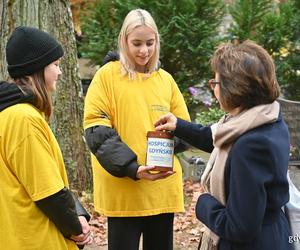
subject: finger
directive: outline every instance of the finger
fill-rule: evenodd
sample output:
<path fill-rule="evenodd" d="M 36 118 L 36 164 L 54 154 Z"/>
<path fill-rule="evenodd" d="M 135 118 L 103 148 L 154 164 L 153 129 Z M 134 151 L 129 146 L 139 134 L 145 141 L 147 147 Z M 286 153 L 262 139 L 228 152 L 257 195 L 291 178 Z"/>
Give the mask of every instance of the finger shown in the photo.
<path fill-rule="evenodd" d="M 142 179 L 148 179 L 150 178 L 146 175 L 149 175 L 150 177 L 151 173 L 149 171 L 153 170 L 155 167 L 156 166 L 146 166 L 140 165 L 142 166 L 139 166 L 138 170 L 136 176 L 137 174 L 137 178 Z"/>
<path fill-rule="evenodd" d="M 156 167 L 154 166 L 142 166 L 142 169 L 140 169 L 144 172 L 147 172 L 152 170 Z"/>
<path fill-rule="evenodd" d="M 82 243 L 82 245 L 86 245 L 87 244 L 88 245 L 92 243 L 94 239 L 93 233 L 92 232 L 84 243 Z"/>
<path fill-rule="evenodd" d="M 80 238 L 77 238 L 76 243 L 76 244 L 80 245 L 84 245 L 88 243 L 90 241 L 91 237 L 92 237 L 90 233 L 87 234 Z"/>
<path fill-rule="evenodd" d="M 171 175 L 176 173 L 176 171 L 167 171 L 168 174 Z"/>
<path fill-rule="evenodd" d="M 88 233 L 90 229 L 88 223 L 86 222 L 84 223 L 82 223 L 82 231 L 85 235 L 86 234 Z"/>
<path fill-rule="evenodd" d="M 91 244 L 93 241 L 93 236 L 91 235 L 87 244 Z"/>
<path fill-rule="evenodd" d="M 162 124 L 161 119 L 160 119 L 154 123 L 154 127 L 156 127 Z"/>
<path fill-rule="evenodd" d="M 155 127 L 155 131 L 167 130 L 167 127 L 164 123 L 163 125 L 159 125 Z"/>
<path fill-rule="evenodd" d="M 166 121 L 166 116 L 168 115 L 163 115 L 163 116 L 158 119 L 160 120 L 157 120 L 154 124 L 155 127 L 159 125 L 161 125 L 165 123 Z"/>
<path fill-rule="evenodd" d="M 76 245 L 85 245 L 90 241 L 90 237 L 89 237 L 83 241 L 76 241 Z"/>
<path fill-rule="evenodd" d="M 80 241 L 84 241 L 90 237 L 91 233 L 90 230 L 87 234 L 83 234 L 83 236 L 80 240 Z"/>
<path fill-rule="evenodd" d="M 70 237 L 73 241 L 77 242 L 75 241 L 78 241 L 83 237 L 85 236 L 82 234 L 79 235 L 73 235 Z"/>
<path fill-rule="evenodd" d="M 87 238 L 88 240 L 89 234 L 82 234 L 80 235 L 79 235 L 75 237 L 74 238 L 73 240 L 77 242 L 84 242 Z"/>
<path fill-rule="evenodd" d="M 143 171 L 141 170 L 139 170 L 139 178 L 145 179 L 153 181 L 160 179 L 162 179 L 174 174 L 176 172 L 174 171 L 168 171 L 166 172 L 162 171 L 154 173 L 149 172 L 149 170 L 153 170 L 154 166 L 150 166 L 152 168 L 147 170 L 146 170 L 149 166 L 143 166 Z M 140 167 L 142 167 L 141 165 Z"/>

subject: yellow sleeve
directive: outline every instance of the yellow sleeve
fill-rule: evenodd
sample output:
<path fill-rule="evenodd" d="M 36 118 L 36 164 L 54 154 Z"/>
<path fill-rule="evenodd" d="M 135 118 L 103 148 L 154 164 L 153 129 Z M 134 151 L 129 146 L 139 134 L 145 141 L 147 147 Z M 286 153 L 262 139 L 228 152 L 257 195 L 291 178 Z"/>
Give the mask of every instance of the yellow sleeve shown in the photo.
<path fill-rule="evenodd" d="M 27 135 L 13 151 L 9 158 L 9 163 L 18 179 L 26 191 L 33 201 L 36 201 L 47 197 L 58 192 L 66 186 L 60 171 L 59 163 L 55 158 L 54 154 L 55 150 L 59 150 L 58 146 L 54 145 L 51 146 L 48 140 L 48 135 L 44 128 L 38 126 L 38 124 L 32 124 L 29 122 L 22 127 L 29 132 Z"/>
<path fill-rule="evenodd" d="M 110 90 L 111 84 L 109 84 L 112 80 L 111 74 L 112 74 L 111 70 L 110 63 L 105 65 L 97 71 L 88 89 L 87 94 L 85 98 L 84 111 L 84 129 L 98 125 L 102 125 L 112 127 L 112 121 L 113 117 L 112 104 L 111 106 L 113 96 L 111 95 L 112 91 Z"/>
<path fill-rule="evenodd" d="M 190 117 L 184 98 L 177 85 L 175 81 L 172 76 L 170 76 L 171 80 L 172 88 L 172 97 L 170 109 L 170 112 L 174 114 L 175 116 L 180 118 L 184 120 L 190 121 Z"/>

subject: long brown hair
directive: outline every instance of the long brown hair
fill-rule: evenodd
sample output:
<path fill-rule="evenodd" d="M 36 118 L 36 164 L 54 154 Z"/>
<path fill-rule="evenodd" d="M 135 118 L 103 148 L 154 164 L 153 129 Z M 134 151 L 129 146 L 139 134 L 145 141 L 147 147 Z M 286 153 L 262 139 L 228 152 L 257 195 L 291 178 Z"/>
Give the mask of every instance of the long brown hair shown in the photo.
<path fill-rule="evenodd" d="M 34 106 L 44 113 L 46 117 L 47 120 L 49 120 L 52 113 L 52 100 L 50 94 L 47 90 L 44 75 L 44 69 L 41 70 L 36 72 L 29 76 L 26 76 L 14 79 L 15 82 L 22 90 L 23 91 L 28 94 L 33 94 L 34 98 Z"/>

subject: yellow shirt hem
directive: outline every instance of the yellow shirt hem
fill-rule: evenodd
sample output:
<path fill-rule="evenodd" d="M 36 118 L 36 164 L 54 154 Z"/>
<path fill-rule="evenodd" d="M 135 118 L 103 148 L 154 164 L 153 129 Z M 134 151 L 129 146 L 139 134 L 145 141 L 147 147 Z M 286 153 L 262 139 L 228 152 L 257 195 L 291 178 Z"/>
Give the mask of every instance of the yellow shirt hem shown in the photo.
<path fill-rule="evenodd" d="M 170 207 L 162 209 L 140 210 L 142 211 L 106 211 L 95 207 L 95 210 L 101 214 L 108 217 L 134 217 L 147 216 L 151 216 L 160 214 L 165 213 L 175 213 L 184 212 L 185 210 L 182 206 L 181 208 L 177 207 Z"/>

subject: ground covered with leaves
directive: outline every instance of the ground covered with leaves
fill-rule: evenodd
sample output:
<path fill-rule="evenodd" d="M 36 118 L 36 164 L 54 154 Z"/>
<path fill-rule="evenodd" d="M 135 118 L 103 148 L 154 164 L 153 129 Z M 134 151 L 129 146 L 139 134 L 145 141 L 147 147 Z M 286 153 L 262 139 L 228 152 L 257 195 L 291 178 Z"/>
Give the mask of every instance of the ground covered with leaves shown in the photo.
<path fill-rule="evenodd" d="M 174 250 L 186 249 L 184 250 L 197 249 L 198 244 L 200 236 L 200 229 L 201 225 L 195 216 L 195 206 L 197 199 L 199 195 L 199 184 L 192 181 L 185 181 L 183 186 L 185 198 L 185 212 L 176 214 L 174 224 Z M 85 195 L 83 193 L 83 202 L 89 211 L 92 215 L 92 218 L 90 222 L 91 228 L 94 235 L 94 240 L 93 244 L 84 249 L 90 250 L 95 249 L 99 250 L 103 249 L 107 249 L 107 224 L 106 217 L 100 215 L 94 211 L 93 204 L 90 198 L 85 198 Z"/>

